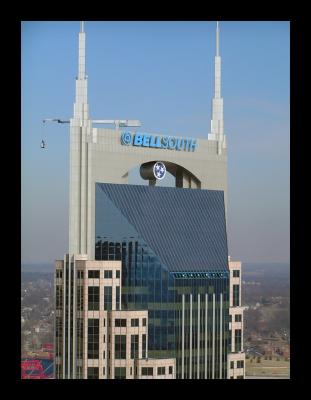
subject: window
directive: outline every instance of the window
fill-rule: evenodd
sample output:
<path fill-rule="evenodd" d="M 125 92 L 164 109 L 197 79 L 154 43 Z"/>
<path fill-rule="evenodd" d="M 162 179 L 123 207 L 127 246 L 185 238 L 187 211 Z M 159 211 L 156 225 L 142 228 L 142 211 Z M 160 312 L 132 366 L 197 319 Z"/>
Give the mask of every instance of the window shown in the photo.
<path fill-rule="evenodd" d="M 116 278 L 120 278 L 120 270 L 116 270 Z"/>
<path fill-rule="evenodd" d="M 63 291 L 62 286 L 58 285 L 56 287 L 56 308 L 57 310 L 61 310 L 63 305 Z"/>
<path fill-rule="evenodd" d="M 126 335 L 115 335 L 115 359 L 126 359 Z"/>
<path fill-rule="evenodd" d="M 135 319 L 131 319 L 131 327 L 138 327 L 139 325 L 139 319 L 137 318 Z"/>
<path fill-rule="evenodd" d="M 62 337 L 62 318 L 60 317 L 56 317 L 56 337 Z"/>
<path fill-rule="evenodd" d="M 146 358 L 146 334 L 143 334 L 142 337 L 142 358 Z"/>
<path fill-rule="evenodd" d="M 103 351 L 103 357 L 105 360 L 105 351 Z"/>
<path fill-rule="evenodd" d="M 99 368 L 97 367 L 88 367 L 87 372 L 87 379 L 98 379 L 99 377 Z"/>
<path fill-rule="evenodd" d="M 100 271 L 98 270 L 89 270 L 88 273 L 88 278 L 99 279 L 100 277 Z"/>
<path fill-rule="evenodd" d="M 234 379 L 234 377 L 232 376 L 230 376 L 230 379 Z"/>
<path fill-rule="evenodd" d="M 115 379 L 126 379 L 126 367 L 115 367 Z"/>
<path fill-rule="evenodd" d="M 171 366 L 169 366 L 169 374 L 173 374 L 173 367 Z"/>
<path fill-rule="evenodd" d="M 76 379 L 83 379 L 83 376 L 82 367 L 77 367 L 76 370 Z"/>
<path fill-rule="evenodd" d="M 146 320 L 148 319 L 144 318 L 143 318 L 142 322 L 143 326 L 146 326 Z"/>
<path fill-rule="evenodd" d="M 240 270 L 233 270 L 233 277 L 240 277 Z"/>
<path fill-rule="evenodd" d="M 88 358 L 91 359 L 98 359 L 99 357 L 99 319 L 88 319 Z"/>
<path fill-rule="evenodd" d="M 130 375 L 132 375 L 132 367 L 130 367 Z"/>
<path fill-rule="evenodd" d="M 84 346 L 83 339 L 83 330 L 84 332 L 83 323 L 83 318 L 77 318 L 76 338 L 77 342 L 77 358 L 82 358 L 83 356 L 83 344 Z"/>
<path fill-rule="evenodd" d="M 62 270 L 61 269 L 57 269 L 56 272 L 56 278 L 62 278 Z"/>
<path fill-rule="evenodd" d="M 233 307 L 241 305 L 239 303 L 239 285 L 233 285 Z"/>
<path fill-rule="evenodd" d="M 83 279 L 84 275 L 83 271 L 81 270 L 77 270 L 77 278 L 79 279 Z"/>
<path fill-rule="evenodd" d="M 235 352 L 241 351 L 241 329 L 236 329 L 235 332 Z"/>
<path fill-rule="evenodd" d="M 165 375 L 165 367 L 158 367 L 157 370 L 157 375 Z"/>
<path fill-rule="evenodd" d="M 244 379 L 244 376 L 243 375 L 239 375 L 238 377 L 237 375 L 237 379 Z"/>
<path fill-rule="evenodd" d="M 104 278 L 107 279 L 111 279 L 112 277 L 112 270 L 105 270 L 104 273 Z"/>
<path fill-rule="evenodd" d="M 141 375 L 144 376 L 152 376 L 153 374 L 153 367 L 142 367 L 141 370 Z"/>
<path fill-rule="evenodd" d="M 242 359 L 241 361 L 237 361 L 237 368 L 244 368 L 244 362 Z"/>
<path fill-rule="evenodd" d="M 104 286 L 104 310 L 112 310 L 112 286 Z"/>
<path fill-rule="evenodd" d="M 105 367 L 103 367 L 103 374 L 105 377 Z"/>
<path fill-rule="evenodd" d="M 139 358 L 139 335 L 131 335 L 131 359 L 138 358 Z"/>
<path fill-rule="evenodd" d="M 119 310 L 120 308 L 120 286 L 116 286 L 116 310 Z"/>
<path fill-rule="evenodd" d="M 126 319 L 115 319 L 115 327 L 126 327 Z"/>
<path fill-rule="evenodd" d="M 99 286 L 89 286 L 88 289 L 88 310 L 99 310 L 100 302 L 99 304 L 100 299 L 99 292 Z"/>
<path fill-rule="evenodd" d="M 240 314 L 236 314 L 235 317 L 235 322 L 241 322 L 242 320 L 242 315 Z"/>
<path fill-rule="evenodd" d="M 230 368 L 233 369 L 234 369 L 234 361 L 231 361 L 230 364 Z"/>
<path fill-rule="evenodd" d="M 83 286 L 78 285 L 77 288 L 77 310 L 79 311 L 83 311 L 83 290 L 84 290 Z"/>

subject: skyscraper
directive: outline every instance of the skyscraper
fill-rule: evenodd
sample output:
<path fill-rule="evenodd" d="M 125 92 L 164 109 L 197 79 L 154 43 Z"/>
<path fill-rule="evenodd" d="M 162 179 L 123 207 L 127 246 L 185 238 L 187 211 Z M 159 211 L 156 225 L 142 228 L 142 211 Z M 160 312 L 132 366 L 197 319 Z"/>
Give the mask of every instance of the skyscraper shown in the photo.
<path fill-rule="evenodd" d="M 212 105 L 211 132 L 206 140 L 144 133 L 128 127 L 141 125 L 131 120 L 90 120 L 89 115 L 85 61 L 85 25 L 81 23 L 79 38 L 79 64 L 73 117 L 70 121 L 70 161 L 69 252 L 62 260 L 56 262 L 55 277 L 56 318 L 55 322 L 56 378 L 92 378 L 96 379 L 135 378 L 224 379 L 229 377 L 228 358 L 231 350 L 242 352 L 242 346 L 232 346 L 229 318 L 236 303 L 230 303 L 231 295 L 230 272 L 229 268 L 226 229 L 227 185 L 227 151 L 223 120 L 223 100 L 221 96 L 221 62 L 219 48 L 219 25 L 216 30 L 215 93 Z M 140 169 L 140 179 L 144 179 L 148 186 L 128 184 L 130 171 L 137 165 Z M 174 178 L 174 188 L 160 188 L 157 184 L 169 172 Z M 115 129 L 93 127 L 108 122 L 115 122 Z"/>

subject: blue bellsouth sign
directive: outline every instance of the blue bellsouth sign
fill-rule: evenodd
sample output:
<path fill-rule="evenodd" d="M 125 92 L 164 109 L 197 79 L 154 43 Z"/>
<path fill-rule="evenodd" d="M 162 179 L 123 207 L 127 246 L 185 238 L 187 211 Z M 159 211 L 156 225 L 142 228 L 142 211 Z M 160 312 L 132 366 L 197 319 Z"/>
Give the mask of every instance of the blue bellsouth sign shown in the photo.
<path fill-rule="evenodd" d="M 197 143 L 196 139 L 186 138 L 180 138 L 169 136 L 154 136 L 149 134 L 141 133 L 137 133 L 133 134 L 130 132 L 123 132 L 121 135 L 121 145 L 131 145 L 135 146 L 156 148 L 182 151 L 196 151 Z"/>

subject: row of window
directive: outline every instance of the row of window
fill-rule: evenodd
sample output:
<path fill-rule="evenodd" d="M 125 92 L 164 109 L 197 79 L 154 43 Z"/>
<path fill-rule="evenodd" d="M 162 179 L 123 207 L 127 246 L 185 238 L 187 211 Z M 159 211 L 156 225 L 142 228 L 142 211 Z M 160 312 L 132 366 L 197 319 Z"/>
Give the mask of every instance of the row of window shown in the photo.
<path fill-rule="evenodd" d="M 229 276 L 229 273 L 225 271 L 221 272 L 188 272 L 176 273 L 178 272 L 173 273 L 173 276 L 176 278 L 220 278 L 224 278 Z"/>
<path fill-rule="evenodd" d="M 87 378 L 90 379 L 99 379 L 99 368 L 97 367 L 88 367 L 87 374 Z M 126 367 L 115 367 L 114 372 L 115 370 L 115 379 L 126 379 Z M 141 370 L 141 375 L 144 376 L 153 376 L 153 367 L 142 367 Z M 166 368 L 164 367 L 157 367 L 157 374 L 158 376 L 165 375 L 166 371 L 165 373 Z M 173 374 L 173 367 L 169 365 L 169 374 Z M 103 369 L 103 375 L 105 375 L 105 366 Z M 132 367 L 130 367 L 130 373 L 132 376 Z M 110 368 L 108 368 L 108 374 L 110 374 Z M 137 375 L 137 370 L 136 373 Z"/>
<path fill-rule="evenodd" d="M 120 319 L 116 318 L 115 321 L 115 327 L 126 327 L 127 325 L 127 320 L 125 319 Z M 131 319 L 131 327 L 139 327 L 139 318 L 134 318 L 136 319 Z M 142 321 L 142 326 L 146 326 L 147 319 L 145 318 L 143 318 Z"/>
<path fill-rule="evenodd" d="M 88 278 L 99 279 L 100 277 L 100 270 L 89 270 L 88 273 Z M 104 278 L 107 279 L 111 279 L 113 276 L 113 271 L 111 270 L 104 270 Z M 56 278 L 62 278 L 63 276 L 63 272 L 61 269 L 57 269 L 56 272 Z M 79 279 L 83 279 L 84 277 L 84 271 L 80 270 L 78 270 L 77 273 L 77 278 Z M 115 278 L 120 278 L 120 270 L 116 270 Z"/>
<path fill-rule="evenodd" d="M 242 314 L 235 314 L 235 322 L 241 322 L 242 320 Z M 229 315 L 229 321 L 232 322 L 232 315 Z"/>
<path fill-rule="evenodd" d="M 142 367 L 141 370 L 141 375 L 144 376 L 153 376 L 154 367 Z M 157 367 L 157 375 L 164 375 L 166 374 L 166 370 L 165 366 L 163 367 Z M 169 374 L 173 374 L 173 367 L 171 366 L 169 366 Z"/>
<path fill-rule="evenodd" d="M 89 286 L 88 289 L 88 310 L 91 311 L 98 311 L 100 308 L 100 290 L 99 286 Z M 112 286 L 104 286 L 104 310 L 112 310 Z M 120 287 L 116 285 L 116 310 L 120 310 Z"/>
<path fill-rule="evenodd" d="M 240 360 L 238 361 L 237 362 L 237 368 L 244 368 L 244 360 Z M 231 361 L 230 364 L 230 368 L 233 369 L 234 369 L 234 361 Z"/>
<path fill-rule="evenodd" d="M 240 270 L 233 270 L 233 277 L 240 277 Z"/>
<path fill-rule="evenodd" d="M 115 335 L 115 359 L 126 359 L 126 351 L 127 353 L 126 344 L 126 335 Z M 139 335 L 131 335 L 131 359 L 138 358 L 139 356 Z M 146 358 L 146 334 L 142 334 L 142 358 Z"/>
<path fill-rule="evenodd" d="M 99 359 L 99 327 L 97 319 L 89 319 L 88 332 L 88 359 Z M 115 335 L 115 359 L 126 359 L 126 335 Z M 139 358 L 139 335 L 131 335 L 131 359 Z M 146 347 L 147 343 L 146 338 L 146 334 L 142 334 L 142 358 L 146 358 Z M 106 353 L 107 352 L 103 351 L 103 358 L 106 359 Z M 110 359 L 110 351 L 108 351 L 108 359 Z M 106 337 L 104 334 L 104 344 Z M 110 340 L 110 334 L 109 336 L 109 342 Z"/>
<path fill-rule="evenodd" d="M 244 376 L 243 375 L 239 375 L 239 377 L 238 375 L 236 379 L 244 379 Z M 231 375 L 230 379 L 234 379 L 233 375 L 232 377 Z"/>
<path fill-rule="evenodd" d="M 89 270 L 88 273 L 88 278 L 99 279 L 100 277 L 100 270 Z M 111 270 L 104 270 L 104 278 L 107 279 L 111 279 L 113 276 L 113 271 Z M 116 278 L 120 278 L 120 270 L 116 270 L 115 272 L 116 272 L 115 276 Z M 82 270 L 81 272 L 83 272 Z"/>

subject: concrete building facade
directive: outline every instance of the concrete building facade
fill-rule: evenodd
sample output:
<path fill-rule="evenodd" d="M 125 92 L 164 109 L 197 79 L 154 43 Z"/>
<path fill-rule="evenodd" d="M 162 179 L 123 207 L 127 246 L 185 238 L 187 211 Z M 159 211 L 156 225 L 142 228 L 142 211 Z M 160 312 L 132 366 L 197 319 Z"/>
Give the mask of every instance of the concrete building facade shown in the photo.
<path fill-rule="evenodd" d="M 56 279 L 55 283 L 56 293 L 56 345 L 57 353 L 55 359 L 56 378 L 60 379 L 66 376 L 71 370 L 73 379 L 149 379 L 153 378 L 162 379 L 175 379 L 175 359 L 148 359 L 148 310 L 129 311 L 121 310 L 121 283 L 122 265 L 121 261 L 88 261 L 85 256 L 77 256 L 74 261 L 77 275 L 76 287 L 69 284 L 67 275 L 69 267 L 65 260 L 56 261 Z M 73 308 L 75 314 L 71 320 L 67 319 L 65 311 L 71 291 L 75 291 L 76 304 Z M 71 353 L 76 354 L 76 357 L 70 357 L 61 350 L 72 345 Z M 68 337 L 73 339 L 73 335 L 69 331 L 76 324 L 75 341 L 68 342 Z M 70 325 L 63 324 L 63 320 L 76 321 Z"/>

